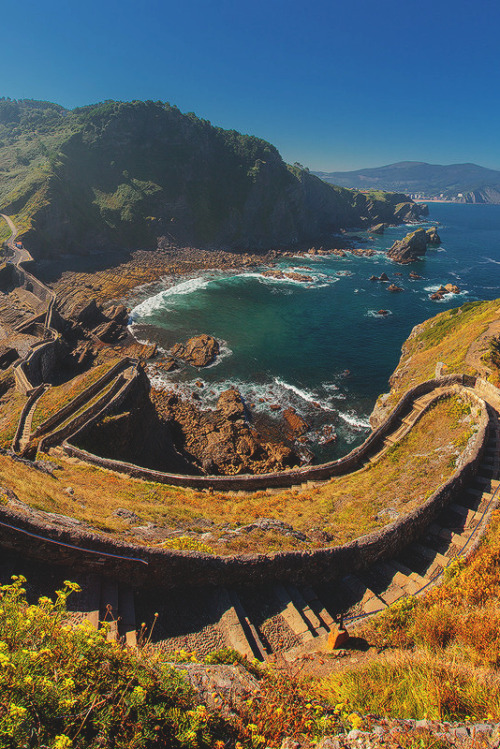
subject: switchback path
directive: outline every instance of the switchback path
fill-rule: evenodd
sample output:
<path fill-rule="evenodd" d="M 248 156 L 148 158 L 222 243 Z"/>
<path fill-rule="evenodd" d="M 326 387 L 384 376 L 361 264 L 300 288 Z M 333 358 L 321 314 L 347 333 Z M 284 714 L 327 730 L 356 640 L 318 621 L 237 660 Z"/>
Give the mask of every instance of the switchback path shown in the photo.
<path fill-rule="evenodd" d="M 4 214 L 0 214 L 0 215 L 7 223 L 11 231 L 11 235 L 7 241 L 8 247 L 12 250 L 13 254 L 12 263 L 17 266 L 23 262 L 33 260 L 31 254 L 24 248 L 18 248 L 15 243 L 15 240 L 19 232 L 17 228 L 10 217 Z"/>

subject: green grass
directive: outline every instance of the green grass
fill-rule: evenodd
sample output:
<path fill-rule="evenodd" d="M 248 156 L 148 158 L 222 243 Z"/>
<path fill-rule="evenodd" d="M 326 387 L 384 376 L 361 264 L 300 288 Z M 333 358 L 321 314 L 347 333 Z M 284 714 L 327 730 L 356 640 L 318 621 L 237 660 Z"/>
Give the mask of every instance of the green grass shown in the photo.
<path fill-rule="evenodd" d="M 500 676 L 492 673 L 471 672 L 470 667 L 423 652 L 399 654 L 376 661 L 362 669 L 346 671 L 326 678 L 317 685 L 316 698 L 325 699 L 332 705 L 347 704 L 356 711 L 389 717 L 442 720 L 450 721 L 496 719 L 500 716 Z"/>
<path fill-rule="evenodd" d="M 490 323 L 498 319 L 498 310 L 500 303 L 499 299 L 486 302 L 472 302 L 442 313 L 419 325 L 403 345 L 401 358 L 397 368 L 390 379 L 391 393 L 386 405 L 394 406 L 409 388 L 435 376 L 436 365 L 441 361 L 445 366 L 444 374 L 463 372 L 467 374 L 477 373 L 466 361 L 469 348 L 488 327 Z"/>

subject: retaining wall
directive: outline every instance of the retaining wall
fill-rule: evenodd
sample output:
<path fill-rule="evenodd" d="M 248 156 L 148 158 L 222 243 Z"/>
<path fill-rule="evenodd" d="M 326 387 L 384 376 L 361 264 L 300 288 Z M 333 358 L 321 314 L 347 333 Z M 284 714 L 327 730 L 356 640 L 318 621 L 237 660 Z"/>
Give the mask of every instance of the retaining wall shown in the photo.
<path fill-rule="evenodd" d="M 116 542 L 78 529 L 76 520 L 73 529 L 57 527 L 49 513 L 42 513 L 47 520 L 42 522 L 25 515 L 19 515 L 5 507 L 0 507 L 0 542 L 3 546 L 52 563 L 79 566 L 124 581 L 133 586 L 173 588 L 183 586 L 246 584 L 260 584 L 266 582 L 313 582 L 319 580 L 333 580 L 368 567 L 377 561 L 393 557 L 405 546 L 418 538 L 448 502 L 453 501 L 475 475 L 480 464 L 488 434 L 490 416 L 485 403 L 471 392 L 470 400 L 483 408 L 478 431 L 462 458 L 461 463 L 451 478 L 434 492 L 426 502 L 403 518 L 381 529 L 342 546 L 302 552 L 294 551 L 275 554 L 250 554 L 224 557 L 192 552 L 171 551 Z"/>
<path fill-rule="evenodd" d="M 12 444 L 12 448 L 14 452 L 18 452 L 26 418 L 30 410 L 32 405 L 37 399 L 44 389 L 44 385 L 43 384 L 32 390 L 21 412 L 17 428 Z"/>
<path fill-rule="evenodd" d="M 50 378 L 56 367 L 58 362 L 59 338 L 56 332 L 52 330 L 53 338 L 41 341 L 33 345 L 27 357 L 16 366 L 21 367 L 32 388 L 46 381 Z"/>
<path fill-rule="evenodd" d="M 122 373 L 106 393 L 87 409 L 77 416 L 67 424 L 46 436 L 40 441 L 39 450 L 45 452 L 52 446 L 59 444 L 65 439 L 71 435 L 77 434 L 83 425 L 88 425 L 103 417 L 113 408 L 121 404 L 136 382 L 136 373 L 132 378 L 126 379 Z"/>
<path fill-rule="evenodd" d="M 48 432 L 61 423 L 73 412 L 77 411 L 83 404 L 93 398 L 100 390 L 120 373 L 125 368 L 136 362 L 128 357 L 125 357 L 112 367 L 94 383 L 86 388 L 65 406 L 60 409 L 53 415 L 40 424 L 34 432 L 35 437 L 40 436 Z"/>
<path fill-rule="evenodd" d="M 62 447 L 67 454 L 97 466 L 126 474 L 132 477 L 173 485 L 194 488 L 212 488 L 216 490 L 254 490 L 278 487 L 289 487 L 309 481 L 321 481 L 356 470 L 381 449 L 386 437 L 404 417 L 410 413 L 415 399 L 438 388 L 462 384 L 463 379 L 462 375 L 452 375 L 424 382 L 411 389 L 401 400 L 382 425 L 369 435 L 368 439 L 343 458 L 316 466 L 311 466 L 280 472 L 253 475 L 245 474 L 235 476 L 189 475 L 173 474 L 145 468 L 127 462 L 101 457 L 88 452 L 66 441 Z M 83 434 L 87 424 L 78 433 Z"/>

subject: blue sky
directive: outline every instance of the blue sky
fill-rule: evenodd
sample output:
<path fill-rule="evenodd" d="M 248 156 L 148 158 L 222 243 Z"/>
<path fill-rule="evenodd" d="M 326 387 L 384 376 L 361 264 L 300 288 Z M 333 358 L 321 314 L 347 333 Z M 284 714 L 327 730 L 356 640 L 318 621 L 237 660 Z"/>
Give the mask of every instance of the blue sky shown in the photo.
<path fill-rule="evenodd" d="M 375 166 L 402 160 L 418 160 L 436 163 L 473 162 L 500 169 L 500 44 L 500 5 L 493 0 L 459 1 L 439 0 L 303 0 L 176 0 L 88 0 L 84 2 L 53 0 L 3 0 L 1 20 L 4 44 L 0 56 L 0 95 L 50 100 L 71 107 L 108 99 L 150 99 L 167 101 L 219 125 L 262 137 L 274 143 L 288 162 L 298 161 L 313 169 L 336 170 Z"/>

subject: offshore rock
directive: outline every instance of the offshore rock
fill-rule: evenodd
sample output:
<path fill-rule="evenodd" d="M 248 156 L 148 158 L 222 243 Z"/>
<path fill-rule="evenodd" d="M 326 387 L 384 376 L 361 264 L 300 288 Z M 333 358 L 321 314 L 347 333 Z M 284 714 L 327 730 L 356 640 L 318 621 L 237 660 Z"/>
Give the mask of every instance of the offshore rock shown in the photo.
<path fill-rule="evenodd" d="M 404 264 L 416 261 L 422 257 L 426 253 L 428 241 L 428 236 L 425 229 L 420 228 L 405 236 L 402 240 L 396 241 L 387 252 L 388 257 L 397 262 Z"/>
<path fill-rule="evenodd" d="M 384 233 L 385 225 L 384 223 L 380 223 L 371 227 L 369 231 L 374 234 L 381 235 Z"/>
<path fill-rule="evenodd" d="M 212 363 L 219 353 L 220 349 L 218 341 L 208 334 L 202 334 L 188 340 L 186 344 L 177 343 L 172 348 L 170 352 L 173 357 L 183 359 L 193 366 L 199 367 L 203 367 Z"/>
<path fill-rule="evenodd" d="M 427 243 L 431 245 L 437 245 L 441 244 L 441 240 L 436 227 L 431 227 L 430 229 L 426 230 L 427 238 Z"/>

